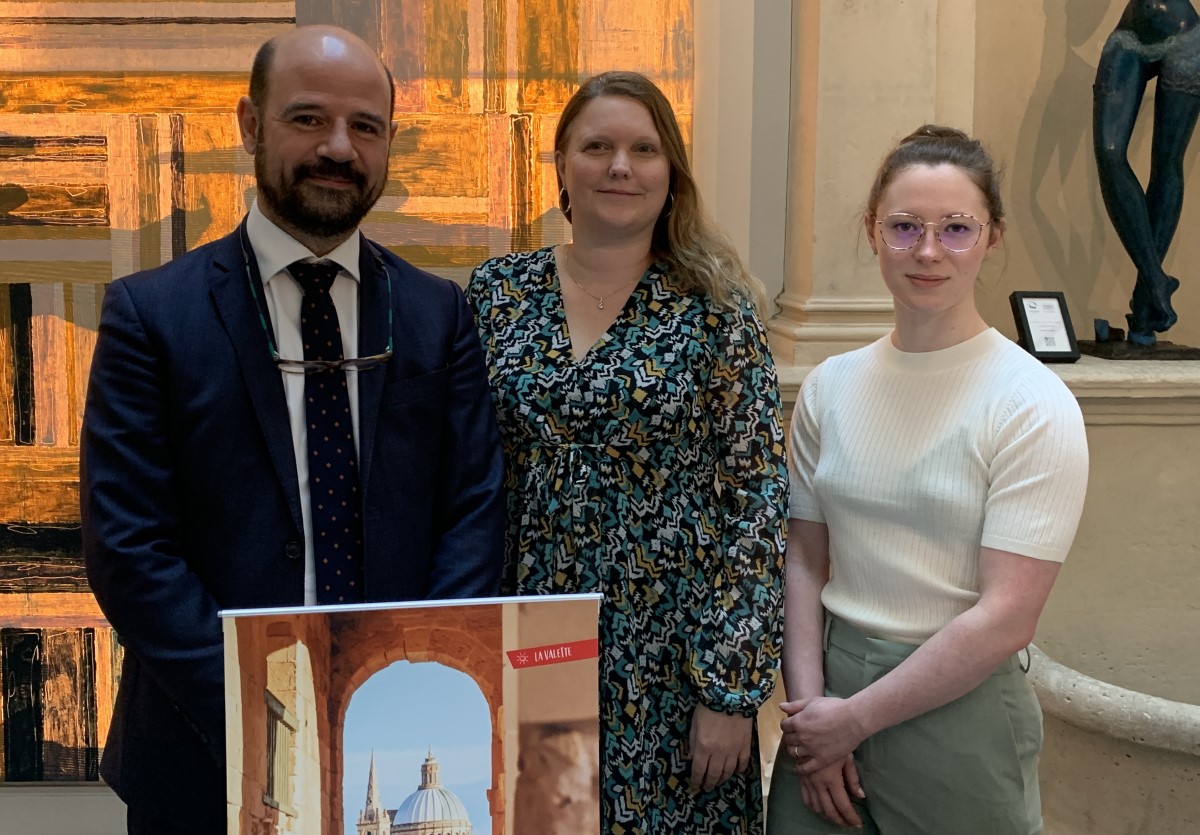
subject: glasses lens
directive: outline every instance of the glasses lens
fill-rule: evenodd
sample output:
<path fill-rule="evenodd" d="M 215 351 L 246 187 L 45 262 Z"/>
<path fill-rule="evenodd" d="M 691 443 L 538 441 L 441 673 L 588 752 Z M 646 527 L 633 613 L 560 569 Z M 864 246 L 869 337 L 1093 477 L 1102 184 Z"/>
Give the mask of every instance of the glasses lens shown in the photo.
<path fill-rule="evenodd" d="M 923 229 L 921 221 L 913 215 L 901 214 L 893 214 L 884 218 L 881 223 L 881 232 L 885 244 L 894 249 L 907 249 L 915 245 L 921 237 Z"/>
<path fill-rule="evenodd" d="M 950 251 L 962 252 L 971 249 L 980 238 L 982 226 L 978 220 L 968 215 L 958 215 L 948 217 L 942 220 L 938 227 L 938 237 L 943 246 Z"/>

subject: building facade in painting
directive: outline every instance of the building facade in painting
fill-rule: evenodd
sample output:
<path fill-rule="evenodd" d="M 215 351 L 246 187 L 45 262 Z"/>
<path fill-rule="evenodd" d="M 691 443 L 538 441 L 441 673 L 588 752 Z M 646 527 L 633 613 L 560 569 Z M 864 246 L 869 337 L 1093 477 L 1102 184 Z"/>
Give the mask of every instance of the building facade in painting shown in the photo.
<path fill-rule="evenodd" d="M 421 768 L 421 779 L 418 789 L 407 797 L 397 809 L 390 810 L 383 808 L 376 779 L 374 760 L 372 755 L 365 808 L 360 812 L 357 827 L 357 835 L 471 835 L 473 830 L 465 806 L 456 795 L 441 784 L 438 762 L 430 749 Z"/>

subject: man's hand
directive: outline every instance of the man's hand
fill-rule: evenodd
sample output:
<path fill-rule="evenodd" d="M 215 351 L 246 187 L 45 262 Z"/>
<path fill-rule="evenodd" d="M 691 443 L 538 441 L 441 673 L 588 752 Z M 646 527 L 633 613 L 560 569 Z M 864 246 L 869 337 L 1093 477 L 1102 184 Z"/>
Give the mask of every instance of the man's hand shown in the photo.
<path fill-rule="evenodd" d="M 698 704 L 693 713 L 689 741 L 689 749 L 692 761 L 691 780 L 694 788 L 707 792 L 724 782 L 735 773 L 744 772 L 749 764 L 753 721 L 751 717 L 720 713 Z"/>

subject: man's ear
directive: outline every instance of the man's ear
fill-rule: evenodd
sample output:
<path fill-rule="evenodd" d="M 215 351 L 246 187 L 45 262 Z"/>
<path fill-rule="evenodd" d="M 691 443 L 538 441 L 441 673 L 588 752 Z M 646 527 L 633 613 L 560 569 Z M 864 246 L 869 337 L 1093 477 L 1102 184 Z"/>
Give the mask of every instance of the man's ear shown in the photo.
<path fill-rule="evenodd" d="M 236 113 L 243 147 L 248 154 L 254 154 L 257 146 L 257 139 L 260 122 L 259 110 L 252 102 L 248 96 L 243 96 L 239 101 L 236 109 Z"/>

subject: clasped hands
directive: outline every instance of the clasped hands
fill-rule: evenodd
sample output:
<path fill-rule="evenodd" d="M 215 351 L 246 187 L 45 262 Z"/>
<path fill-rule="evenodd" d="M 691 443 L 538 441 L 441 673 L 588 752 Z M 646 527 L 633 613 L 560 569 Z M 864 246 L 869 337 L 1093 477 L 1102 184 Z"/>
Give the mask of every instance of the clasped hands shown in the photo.
<path fill-rule="evenodd" d="M 840 763 L 857 748 L 867 735 L 846 700 L 832 697 L 816 697 L 782 703 L 781 708 L 787 715 L 781 722 L 784 743 L 799 766 L 799 773 L 811 774 L 835 763 Z"/>
<path fill-rule="evenodd" d="M 784 744 L 795 762 L 795 769 L 799 777 L 803 802 L 813 812 L 841 827 L 861 827 L 861 820 L 850 801 L 866 799 L 853 760 L 853 752 L 868 735 L 846 701 L 842 699 L 827 697 L 815 697 L 783 703 L 780 708 L 788 715 L 781 721 Z"/>

